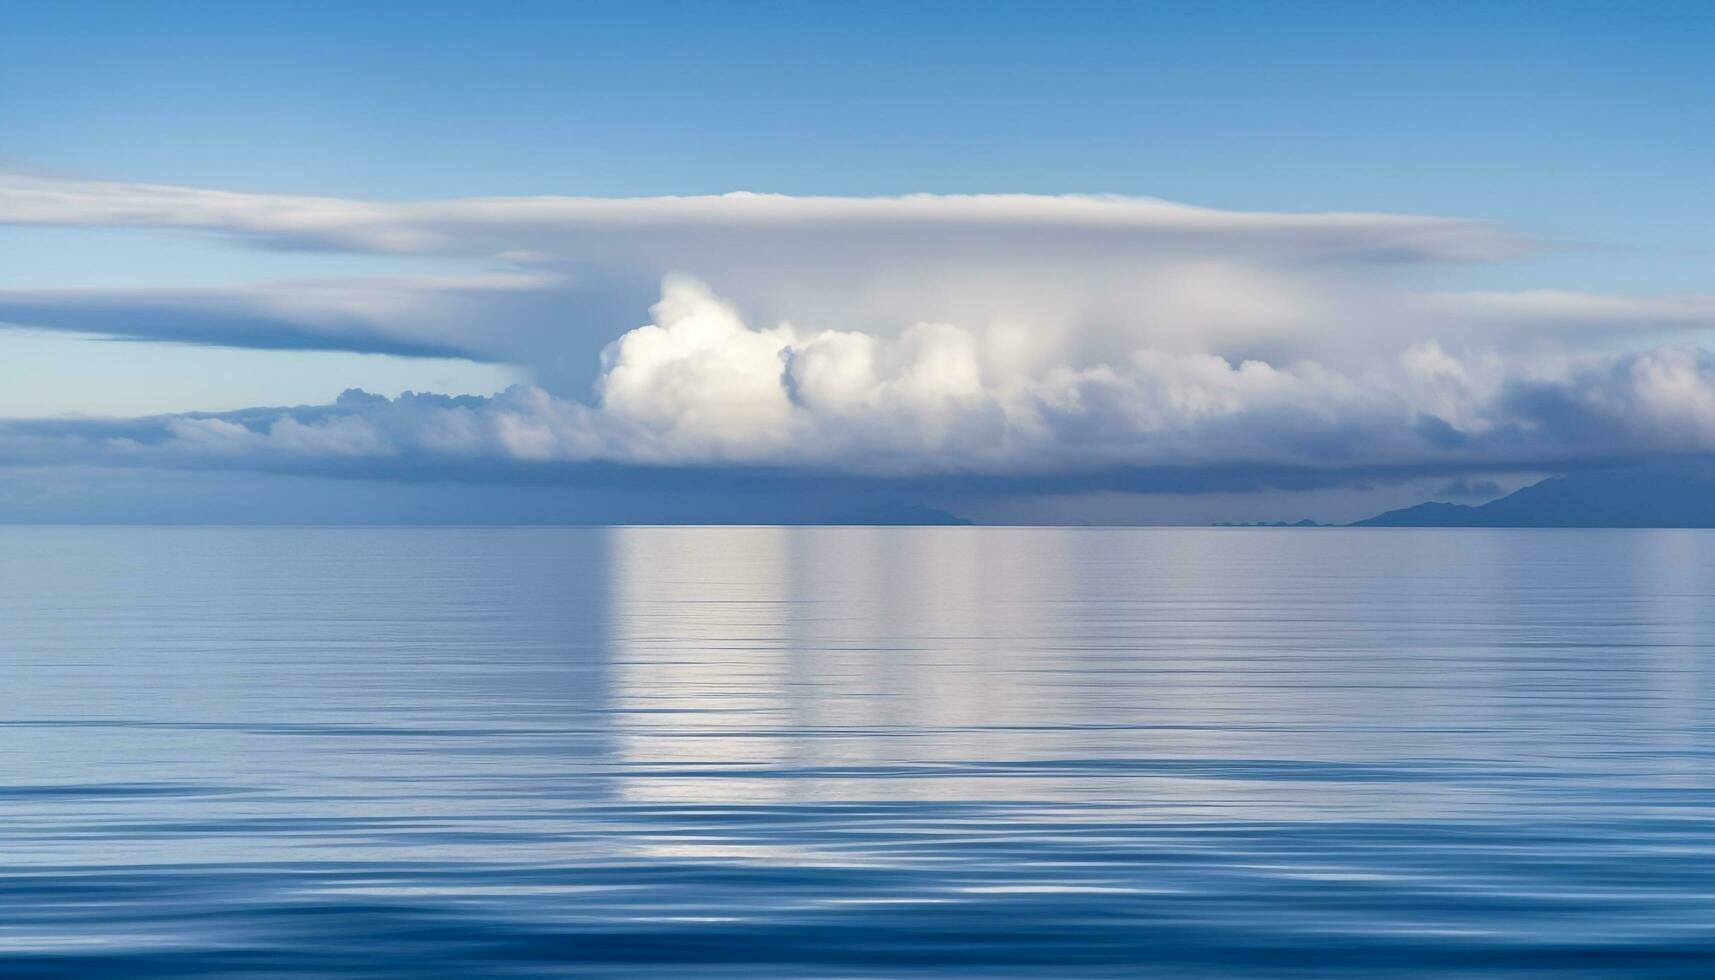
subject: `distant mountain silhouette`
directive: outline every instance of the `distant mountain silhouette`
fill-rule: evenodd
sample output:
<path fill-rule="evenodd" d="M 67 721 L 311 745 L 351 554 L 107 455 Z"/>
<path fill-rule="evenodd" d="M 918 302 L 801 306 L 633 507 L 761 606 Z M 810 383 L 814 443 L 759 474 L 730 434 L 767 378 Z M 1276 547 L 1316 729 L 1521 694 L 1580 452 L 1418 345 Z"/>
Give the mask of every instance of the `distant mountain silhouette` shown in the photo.
<path fill-rule="evenodd" d="M 1578 472 L 1541 481 L 1503 498 L 1475 506 L 1433 502 L 1393 511 L 1359 522 L 1354 526 L 1435 527 L 1715 527 L 1715 460 L 1699 458 L 1658 461 L 1610 470 Z"/>
<path fill-rule="evenodd" d="M 854 515 L 849 520 L 834 522 L 858 525 L 894 526 L 971 526 L 972 521 L 937 508 L 921 505 L 892 503 L 881 505 Z"/>

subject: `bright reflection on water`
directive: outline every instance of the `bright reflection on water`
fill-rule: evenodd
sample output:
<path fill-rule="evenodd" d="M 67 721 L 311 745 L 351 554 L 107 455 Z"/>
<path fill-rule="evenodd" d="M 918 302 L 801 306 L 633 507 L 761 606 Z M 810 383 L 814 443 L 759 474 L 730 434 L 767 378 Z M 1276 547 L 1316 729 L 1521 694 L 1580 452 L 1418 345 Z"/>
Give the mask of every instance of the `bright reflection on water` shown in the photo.
<path fill-rule="evenodd" d="M 1715 534 L 1699 532 L 993 529 L 9 529 L 0 536 L 0 974 L 133 976 L 190 974 L 871 976 L 937 972 L 983 976 L 1708 976 L 1715 972 Z"/>

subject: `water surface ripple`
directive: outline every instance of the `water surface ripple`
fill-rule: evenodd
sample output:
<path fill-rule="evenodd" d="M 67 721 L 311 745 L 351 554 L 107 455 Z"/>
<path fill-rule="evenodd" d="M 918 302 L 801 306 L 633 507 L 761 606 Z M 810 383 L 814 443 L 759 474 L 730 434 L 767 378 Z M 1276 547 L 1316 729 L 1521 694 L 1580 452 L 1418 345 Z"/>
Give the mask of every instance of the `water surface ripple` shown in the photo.
<path fill-rule="evenodd" d="M 426 529 L 0 528 L 0 974 L 11 976 L 681 976 L 1678 977 L 1715 976 L 1715 532 L 1679 531 L 846 528 Z"/>

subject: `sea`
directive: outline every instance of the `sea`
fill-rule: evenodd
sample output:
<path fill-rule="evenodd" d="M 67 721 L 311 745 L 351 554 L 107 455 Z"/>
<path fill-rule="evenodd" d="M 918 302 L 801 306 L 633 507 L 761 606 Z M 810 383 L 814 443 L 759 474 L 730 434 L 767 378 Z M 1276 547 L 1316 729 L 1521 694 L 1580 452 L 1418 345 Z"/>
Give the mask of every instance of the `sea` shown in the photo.
<path fill-rule="evenodd" d="M 1715 531 L 1188 528 L 802 527 L 455 528 L 0 527 L 0 977 L 1707 977 L 1715 975 Z"/>

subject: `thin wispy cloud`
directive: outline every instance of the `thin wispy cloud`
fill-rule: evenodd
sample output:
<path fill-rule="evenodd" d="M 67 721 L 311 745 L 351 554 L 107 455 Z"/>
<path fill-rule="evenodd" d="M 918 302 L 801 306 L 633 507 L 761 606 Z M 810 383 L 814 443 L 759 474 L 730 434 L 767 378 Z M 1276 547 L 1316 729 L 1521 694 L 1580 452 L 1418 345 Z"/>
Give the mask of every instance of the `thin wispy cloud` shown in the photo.
<path fill-rule="evenodd" d="M 473 198 L 437 201 L 397 202 L 239 193 L 197 188 L 0 174 L 0 223 L 53 226 L 193 229 L 254 237 L 260 243 L 369 251 L 528 255 L 533 240 L 550 247 L 539 256 L 573 258 L 581 251 L 599 255 L 660 250 L 672 241 L 693 249 L 718 248 L 729 238 L 754 233 L 791 240 L 821 240 L 826 236 L 887 241 L 907 230 L 922 232 L 936 246 L 978 235 L 992 247 L 1032 251 L 1087 242 L 1111 250 L 1207 237 L 1227 248 L 1283 252 L 1298 258 L 1473 260 L 1517 254 L 1523 243 L 1480 222 L 1436 217 L 1364 213 L 1281 213 L 1216 210 L 1155 199 L 1112 195 L 924 194 L 890 197 L 809 197 L 742 192 L 721 195 L 618 198 L 551 196 Z M 908 252 L 925 240 L 893 241 Z"/>

